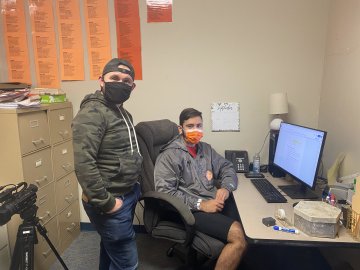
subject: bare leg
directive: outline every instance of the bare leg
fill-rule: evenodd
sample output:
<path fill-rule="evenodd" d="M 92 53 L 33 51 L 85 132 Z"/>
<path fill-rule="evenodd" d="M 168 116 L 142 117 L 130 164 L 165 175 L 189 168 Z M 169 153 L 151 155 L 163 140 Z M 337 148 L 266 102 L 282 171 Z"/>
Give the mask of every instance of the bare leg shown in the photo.
<path fill-rule="evenodd" d="M 240 263 L 242 257 L 247 246 L 242 226 L 238 221 L 234 221 L 231 226 L 227 238 L 228 242 L 223 249 L 217 261 L 215 268 L 217 270 L 223 270 L 221 269 L 227 270 L 236 269 Z"/>

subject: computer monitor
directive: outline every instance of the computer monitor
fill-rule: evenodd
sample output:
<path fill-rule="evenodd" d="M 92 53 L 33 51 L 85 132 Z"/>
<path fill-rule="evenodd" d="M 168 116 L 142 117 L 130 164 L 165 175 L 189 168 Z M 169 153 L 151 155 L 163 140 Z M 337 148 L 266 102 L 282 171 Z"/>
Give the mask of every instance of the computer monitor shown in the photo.
<path fill-rule="evenodd" d="M 327 133 L 324 131 L 301 126 L 283 122 L 280 127 L 279 134 L 274 159 L 274 163 L 300 183 L 300 185 L 295 185 L 279 186 L 290 198 L 297 199 L 315 199 L 319 197 L 310 189 L 314 189 L 316 184 L 317 176 Z"/>

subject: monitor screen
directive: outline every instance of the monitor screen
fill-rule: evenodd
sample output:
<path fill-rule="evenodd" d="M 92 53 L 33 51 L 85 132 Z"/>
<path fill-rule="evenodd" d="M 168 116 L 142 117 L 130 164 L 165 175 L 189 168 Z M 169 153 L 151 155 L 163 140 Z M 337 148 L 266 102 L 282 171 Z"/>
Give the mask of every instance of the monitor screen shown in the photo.
<path fill-rule="evenodd" d="M 314 189 L 316 183 L 317 175 L 321 159 L 326 137 L 326 132 L 319 130 L 283 122 L 280 127 L 278 139 L 274 159 L 274 164 L 278 166 L 301 184 L 301 186 L 295 186 L 279 187 L 292 198 L 298 199 L 316 197 L 316 195 L 306 190 L 306 186 L 312 189 Z M 308 196 L 304 193 L 309 193 Z"/>

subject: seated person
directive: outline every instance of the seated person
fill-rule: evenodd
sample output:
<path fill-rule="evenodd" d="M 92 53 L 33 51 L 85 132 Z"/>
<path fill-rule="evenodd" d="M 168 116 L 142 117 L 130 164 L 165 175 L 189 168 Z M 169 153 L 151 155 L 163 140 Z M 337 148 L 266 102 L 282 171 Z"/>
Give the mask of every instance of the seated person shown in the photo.
<path fill-rule="evenodd" d="M 156 162 L 154 174 L 155 183 L 155 187 L 157 191 L 166 193 L 179 198 L 190 208 L 194 215 L 195 219 L 195 226 L 196 230 L 223 241 L 225 245 L 217 261 L 215 269 L 236 269 L 239 264 L 246 247 L 246 243 L 242 226 L 239 221 L 239 217 L 236 206 L 231 193 L 237 188 L 238 179 L 232 163 L 221 156 L 208 144 L 200 141 L 203 135 L 203 126 L 202 113 L 192 108 L 187 108 L 182 111 L 179 118 L 179 135 L 167 144 L 161 150 Z"/>

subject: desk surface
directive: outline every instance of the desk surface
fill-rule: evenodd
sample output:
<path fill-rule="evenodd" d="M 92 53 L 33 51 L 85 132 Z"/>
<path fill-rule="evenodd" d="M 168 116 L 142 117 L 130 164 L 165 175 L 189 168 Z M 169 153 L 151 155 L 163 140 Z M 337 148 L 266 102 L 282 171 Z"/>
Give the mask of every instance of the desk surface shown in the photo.
<path fill-rule="evenodd" d="M 333 239 L 327 238 L 311 237 L 300 231 L 300 234 L 295 234 L 272 230 L 274 228 L 263 225 L 262 220 L 265 217 L 273 217 L 276 210 L 281 208 L 285 210 L 286 217 L 292 221 L 293 221 L 293 203 L 294 203 L 300 200 L 293 200 L 280 191 L 284 195 L 288 201 L 287 203 L 267 203 L 248 178 L 247 178 L 242 174 L 238 174 L 239 182 L 238 189 L 233 193 L 241 219 L 247 239 L 250 243 L 275 244 L 279 244 L 309 246 L 337 246 L 360 247 L 360 242 L 353 239 L 343 226 L 340 226 L 339 232 L 337 237 Z M 266 178 L 276 187 L 279 185 L 290 184 L 287 180 L 279 178 L 274 178 L 269 174 L 265 174 Z M 278 219 L 276 224 L 282 226 Z"/>

